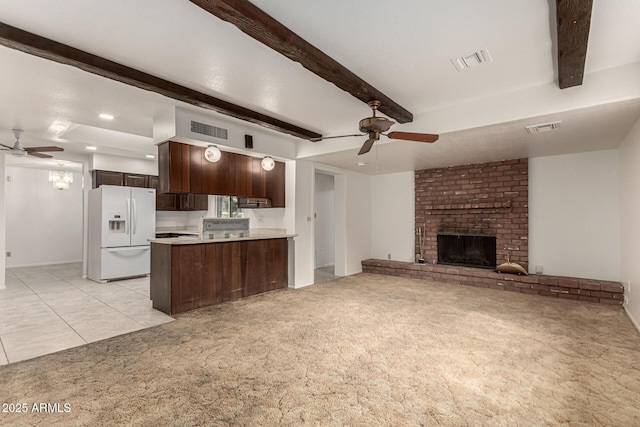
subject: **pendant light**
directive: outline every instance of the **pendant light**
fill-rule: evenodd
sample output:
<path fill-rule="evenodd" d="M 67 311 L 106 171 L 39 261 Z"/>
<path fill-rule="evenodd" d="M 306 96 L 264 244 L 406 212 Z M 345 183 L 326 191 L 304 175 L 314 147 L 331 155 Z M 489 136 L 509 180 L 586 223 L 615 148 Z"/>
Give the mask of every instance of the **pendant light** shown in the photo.
<path fill-rule="evenodd" d="M 213 163 L 218 162 L 221 158 L 221 151 L 215 145 L 211 145 L 206 148 L 206 149 L 204 153 L 205 159 L 208 161 Z"/>
<path fill-rule="evenodd" d="M 275 165 L 275 161 L 269 156 L 267 156 L 262 159 L 261 164 L 262 168 L 266 171 L 270 171 L 274 169 Z"/>
<path fill-rule="evenodd" d="M 68 186 L 73 182 L 73 173 L 68 171 L 58 170 L 60 171 L 49 171 L 49 182 L 52 182 L 53 188 L 60 190 L 67 190 L 71 187 Z M 60 164 L 61 169 L 64 164 Z"/>

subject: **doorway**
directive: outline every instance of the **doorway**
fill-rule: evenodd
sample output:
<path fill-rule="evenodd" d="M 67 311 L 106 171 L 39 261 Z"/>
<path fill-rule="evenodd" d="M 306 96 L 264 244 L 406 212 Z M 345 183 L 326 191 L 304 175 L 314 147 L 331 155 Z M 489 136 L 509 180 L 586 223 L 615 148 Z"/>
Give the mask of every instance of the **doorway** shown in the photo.
<path fill-rule="evenodd" d="M 314 283 L 320 283 L 335 279 L 335 239 L 335 180 L 333 175 L 322 173 L 316 171 L 315 176 L 314 203 L 314 218 L 315 222 L 314 233 Z"/>
<path fill-rule="evenodd" d="M 5 245 L 6 257 L 6 268 L 27 267 L 69 263 L 82 263 L 83 256 L 83 164 L 64 160 L 47 160 L 7 156 L 5 193 L 6 215 Z M 67 185 L 56 185 L 55 178 L 64 176 Z"/>

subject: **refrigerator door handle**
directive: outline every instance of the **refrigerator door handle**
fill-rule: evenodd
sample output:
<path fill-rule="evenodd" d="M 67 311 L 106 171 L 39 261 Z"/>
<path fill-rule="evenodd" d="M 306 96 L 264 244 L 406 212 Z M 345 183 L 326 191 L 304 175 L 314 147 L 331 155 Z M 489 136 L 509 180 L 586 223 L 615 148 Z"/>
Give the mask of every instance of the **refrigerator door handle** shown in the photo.
<path fill-rule="evenodd" d="M 127 224 L 129 229 L 131 228 L 129 222 L 131 209 L 130 211 L 130 198 L 127 198 L 126 202 L 127 204 L 127 211 L 128 217 L 126 223 Z M 125 233 L 130 233 L 130 232 L 127 228 L 127 226 L 125 226 Z"/>
<path fill-rule="evenodd" d="M 132 234 L 136 234 L 137 226 L 137 213 L 136 200 L 137 199 L 133 198 L 133 229 Z"/>
<path fill-rule="evenodd" d="M 111 248 L 107 249 L 107 252 L 128 252 L 141 251 L 145 251 L 150 250 L 150 246 L 138 246 L 134 247 L 125 247 Z"/>

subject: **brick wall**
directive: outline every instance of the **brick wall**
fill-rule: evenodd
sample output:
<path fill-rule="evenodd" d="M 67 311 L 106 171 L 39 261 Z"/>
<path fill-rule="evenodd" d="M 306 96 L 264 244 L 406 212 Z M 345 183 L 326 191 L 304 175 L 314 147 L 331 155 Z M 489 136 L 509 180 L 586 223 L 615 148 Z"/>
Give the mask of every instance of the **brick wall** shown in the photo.
<path fill-rule="evenodd" d="M 383 274 L 393 276 L 486 288 L 552 297 L 613 305 L 622 305 L 624 298 L 624 289 L 621 283 L 608 281 L 543 275 L 535 275 L 523 276 L 512 274 L 499 273 L 489 270 L 468 267 L 422 264 L 394 261 L 369 259 L 362 261 L 363 272 L 368 273 Z"/>
<path fill-rule="evenodd" d="M 507 253 L 511 253 L 511 260 L 528 269 L 528 159 L 515 159 L 505 161 L 415 171 L 415 227 L 423 227 L 426 231 L 423 257 L 428 264 L 437 259 L 437 233 L 452 233 L 496 236 L 497 264 L 504 262 Z M 416 253 L 420 253 L 417 235 L 415 241 Z"/>

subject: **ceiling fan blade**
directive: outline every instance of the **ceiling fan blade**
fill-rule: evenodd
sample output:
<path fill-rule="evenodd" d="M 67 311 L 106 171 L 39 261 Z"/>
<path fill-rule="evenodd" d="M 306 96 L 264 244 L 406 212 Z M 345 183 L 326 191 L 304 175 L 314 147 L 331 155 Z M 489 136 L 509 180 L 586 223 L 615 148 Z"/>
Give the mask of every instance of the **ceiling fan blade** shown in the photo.
<path fill-rule="evenodd" d="M 43 158 L 52 158 L 53 156 L 46 154 L 41 153 L 33 151 L 27 151 L 27 154 L 33 156 Z"/>
<path fill-rule="evenodd" d="M 40 152 L 59 151 L 64 151 L 64 149 L 60 147 L 52 146 L 40 146 L 38 147 L 25 147 L 24 150 L 30 153 L 35 152 Z"/>
<path fill-rule="evenodd" d="M 348 135 L 330 136 L 325 137 L 315 138 L 310 139 L 311 142 L 317 142 L 328 139 L 340 138 L 349 137 L 363 136 L 363 134 L 352 134 Z"/>
<path fill-rule="evenodd" d="M 358 153 L 358 155 L 360 155 L 368 153 L 371 149 L 374 143 L 377 139 L 373 138 L 368 138 L 363 145 Z"/>
<path fill-rule="evenodd" d="M 0 146 L 5 147 L 9 149 L 12 149 L 13 147 L 5 145 L 6 144 L 0 144 Z"/>
<path fill-rule="evenodd" d="M 385 136 L 392 139 L 396 139 L 412 141 L 432 143 L 438 140 L 439 135 L 433 134 L 417 133 L 407 132 L 391 132 Z"/>

